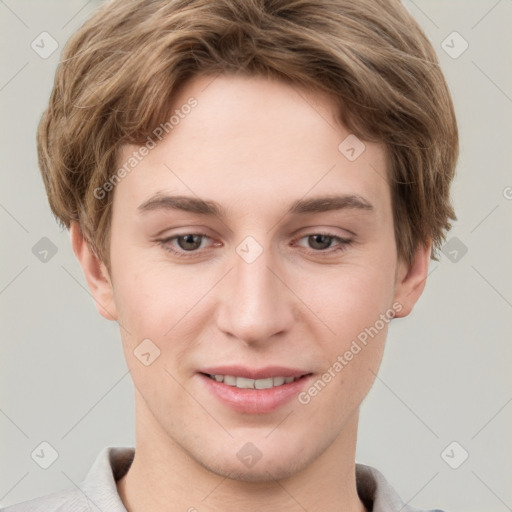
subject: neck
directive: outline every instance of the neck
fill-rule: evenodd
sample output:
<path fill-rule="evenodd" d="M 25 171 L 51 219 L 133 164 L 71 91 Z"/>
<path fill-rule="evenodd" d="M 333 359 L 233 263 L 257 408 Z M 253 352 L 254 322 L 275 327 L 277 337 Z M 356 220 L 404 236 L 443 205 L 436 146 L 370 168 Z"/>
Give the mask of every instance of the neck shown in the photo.
<path fill-rule="evenodd" d="M 204 467 L 160 429 L 154 418 L 149 415 L 137 415 L 136 428 L 136 447 L 134 460 L 128 472 L 117 483 L 118 492 L 128 512 L 141 512 L 145 510 L 156 512 L 239 512 L 240 508 L 246 512 L 274 511 L 285 512 L 303 512 L 307 510 L 322 510 L 326 512 L 362 512 L 366 511 L 357 494 L 355 476 L 355 450 L 357 434 L 358 410 L 349 419 L 338 437 L 311 464 L 289 477 L 278 480 L 272 479 L 270 470 L 268 481 L 250 482 L 238 480 L 216 474 Z"/>

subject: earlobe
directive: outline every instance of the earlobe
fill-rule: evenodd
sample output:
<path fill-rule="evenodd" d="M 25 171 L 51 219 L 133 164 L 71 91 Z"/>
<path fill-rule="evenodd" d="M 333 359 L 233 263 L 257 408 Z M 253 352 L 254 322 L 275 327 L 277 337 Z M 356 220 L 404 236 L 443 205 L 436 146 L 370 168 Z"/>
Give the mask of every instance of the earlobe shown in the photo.
<path fill-rule="evenodd" d="M 70 228 L 70 234 L 73 251 L 81 266 L 98 311 L 103 317 L 109 320 L 117 320 L 117 311 L 113 291 L 112 282 L 105 265 L 98 257 L 91 248 L 87 242 L 82 232 L 78 222 L 72 222 Z"/>
<path fill-rule="evenodd" d="M 409 315 L 422 293 L 425 287 L 431 255 L 431 243 L 424 245 L 420 243 L 417 248 L 410 264 L 402 260 L 398 264 L 397 274 L 395 288 L 394 301 L 400 303 L 402 307 L 400 311 L 395 316 L 399 318 Z"/>

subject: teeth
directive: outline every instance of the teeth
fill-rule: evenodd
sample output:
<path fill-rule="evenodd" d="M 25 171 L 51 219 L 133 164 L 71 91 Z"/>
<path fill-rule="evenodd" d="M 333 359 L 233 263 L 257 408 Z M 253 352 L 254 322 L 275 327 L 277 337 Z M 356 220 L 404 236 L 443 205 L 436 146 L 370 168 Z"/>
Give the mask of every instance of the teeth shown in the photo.
<path fill-rule="evenodd" d="M 253 380 L 255 389 L 268 389 L 278 385 L 280 384 L 274 384 L 273 378 L 265 378 L 267 379 L 263 379 Z"/>
<path fill-rule="evenodd" d="M 284 384 L 286 379 L 285 377 L 274 377 L 274 378 L 269 380 L 271 380 L 271 385 L 278 386 Z M 291 377 L 289 382 L 292 382 L 294 378 L 292 377 Z"/>
<path fill-rule="evenodd" d="M 235 380 L 235 386 L 239 388 L 246 389 L 253 389 L 255 386 L 255 380 L 247 378 L 239 377 L 235 378 L 233 377 Z"/>
<path fill-rule="evenodd" d="M 224 376 L 224 378 L 223 382 L 228 385 L 232 386 L 236 386 L 237 380 L 237 378 L 233 376 Z"/>
<path fill-rule="evenodd" d="M 298 379 L 295 377 L 284 377 L 280 376 L 261 379 L 252 379 L 243 377 L 239 377 L 227 375 L 210 375 L 211 378 L 218 382 L 223 382 L 224 384 L 242 389 L 268 389 L 290 383 Z"/>

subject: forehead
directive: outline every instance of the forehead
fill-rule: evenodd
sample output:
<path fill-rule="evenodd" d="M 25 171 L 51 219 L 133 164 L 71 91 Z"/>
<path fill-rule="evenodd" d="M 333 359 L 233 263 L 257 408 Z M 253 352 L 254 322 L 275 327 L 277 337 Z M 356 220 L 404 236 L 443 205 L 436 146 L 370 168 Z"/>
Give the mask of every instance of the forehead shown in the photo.
<path fill-rule="evenodd" d="M 336 192 L 357 194 L 384 208 L 390 197 L 386 174 L 385 149 L 382 145 L 360 141 L 337 121 L 336 104 L 325 95 L 280 82 L 259 77 L 220 76 L 196 77 L 180 89 L 169 116 L 169 123 L 149 135 L 156 143 L 116 187 L 114 203 L 123 197 L 123 204 L 137 207 L 155 192 L 191 195 L 214 199 L 221 204 L 260 207 L 267 201 L 290 204 L 303 196 Z M 141 146 L 124 146 L 119 164 L 123 165 Z M 161 141 L 155 134 L 161 132 L 165 135 Z"/>

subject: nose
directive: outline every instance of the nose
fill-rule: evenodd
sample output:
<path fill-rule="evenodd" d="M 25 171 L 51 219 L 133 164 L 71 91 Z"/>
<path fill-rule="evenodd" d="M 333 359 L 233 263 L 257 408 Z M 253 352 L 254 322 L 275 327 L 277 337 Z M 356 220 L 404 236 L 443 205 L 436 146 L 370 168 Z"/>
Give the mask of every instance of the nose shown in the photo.
<path fill-rule="evenodd" d="M 290 330 L 295 319 L 294 313 L 296 305 L 293 300 L 294 295 L 290 290 L 283 271 L 279 271 L 275 260 L 267 249 L 254 261 L 249 263 L 236 253 L 233 258 L 233 268 L 223 285 L 221 297 L 216 316 L 218 328 L 228 335 L 239 340 L 248 345 L 263 344 L 267 341 L 274 340 L 277 335 L 281 335 Z"/>

